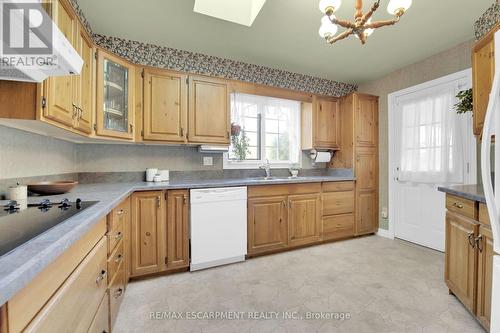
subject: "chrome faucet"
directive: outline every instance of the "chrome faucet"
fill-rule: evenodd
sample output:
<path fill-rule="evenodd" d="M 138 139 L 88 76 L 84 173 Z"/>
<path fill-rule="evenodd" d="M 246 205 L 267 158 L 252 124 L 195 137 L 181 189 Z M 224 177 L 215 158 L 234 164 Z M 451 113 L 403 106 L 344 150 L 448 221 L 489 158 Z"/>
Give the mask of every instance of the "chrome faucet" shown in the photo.
<path fill-rule="evenodd" d="M 265 180 L 266 179 L 270 179 L 272 178 L 271 173 L 271 167 L 268 159 L 266 159 L 266 164 L 260 165 L 259 168 L 265 170 L 266 174 Z"/>

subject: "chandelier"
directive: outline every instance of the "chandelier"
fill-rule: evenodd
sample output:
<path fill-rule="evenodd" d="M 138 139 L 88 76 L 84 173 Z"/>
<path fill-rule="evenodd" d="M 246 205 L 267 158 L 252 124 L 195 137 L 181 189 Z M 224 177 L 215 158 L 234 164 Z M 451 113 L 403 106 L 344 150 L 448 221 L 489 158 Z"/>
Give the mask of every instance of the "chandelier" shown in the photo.
<path fill-rule="evenodd" d="M 334 13 L 338 10 L 341 5 L 341 0 L 320 0 L 319 5 L 320 11 L 325 14 L 321 20 L 321 25 L 319 31 L 320 36 L 325 39 L 328 43 L 332 44 L 338 41 L 346 38 L 352 35 L 356 36 L 364 45 L 368 37 L 373 33 L 375 29 L 396 24 L 412 4 L 412 0 L 390 0 L 387 9 L 390 14 L 396 17 L 389 20 L 378 21 L 372 22 L 372 17 L 374 13 L 380 6 L 380 0 L 376 0 L 369 11 L 363 15 L 362 11 L 363 5 L 363 0 L 356 0 L 355 5 L 355 13 L 353 22 L 345 20 L 337 19 Z M 347 29 L 335 37 L 339 26 Z"/>

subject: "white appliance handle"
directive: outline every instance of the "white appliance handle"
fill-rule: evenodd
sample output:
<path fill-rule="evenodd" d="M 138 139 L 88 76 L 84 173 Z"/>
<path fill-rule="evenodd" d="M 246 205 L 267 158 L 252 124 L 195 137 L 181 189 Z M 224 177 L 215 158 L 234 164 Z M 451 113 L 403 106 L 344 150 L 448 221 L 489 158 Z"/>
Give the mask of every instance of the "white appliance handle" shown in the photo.
<path fill-rule="evenodd" d="M 494 78 L 491 92 L 489 97 L 489 101 L 483 127 L 481 150 L 481 167 L 483 186 L 491 225 L 494 238 L 494 247 L 497 254 L 500 249 L 500 237 L 499 212 L 493 188 L 491 176 L 491 137 L 496 131 L 496 127 L 500 125 L 494 122 L 495 114 L 500 112 L 498 109 L 498 100 L 500 96 L 500 71 L 496 71 Z M 500 171 L 500 164 L 495 168 Z M 500 177 L 500 174 L 496 174 L 495 178 Z M 495 40 L 500 36 L 496 35 Z M 500 192 L 500 189 L 496 189 Z M 499 184 L 500 182 L 495 182 Z"/>

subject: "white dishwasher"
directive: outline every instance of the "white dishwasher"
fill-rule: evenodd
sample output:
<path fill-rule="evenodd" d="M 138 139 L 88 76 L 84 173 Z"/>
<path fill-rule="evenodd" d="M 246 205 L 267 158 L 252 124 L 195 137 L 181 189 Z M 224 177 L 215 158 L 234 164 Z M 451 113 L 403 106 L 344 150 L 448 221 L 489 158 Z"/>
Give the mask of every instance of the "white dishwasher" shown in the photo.
<path fill-rule="evenodd" d="M 191 257 L 190 270 L 193 271 L 236 262 L 244 261 L 247 253 L 247 187 L 228 187 L 223 188 L 195 189 L 190 191 L 191 210 L 190 215 Z"/>

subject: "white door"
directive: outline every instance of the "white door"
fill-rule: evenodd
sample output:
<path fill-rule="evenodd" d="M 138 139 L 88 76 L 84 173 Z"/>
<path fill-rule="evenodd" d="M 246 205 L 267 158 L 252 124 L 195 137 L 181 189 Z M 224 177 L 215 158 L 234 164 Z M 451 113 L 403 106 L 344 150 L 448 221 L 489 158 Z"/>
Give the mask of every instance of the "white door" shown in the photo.
<path fill-rule="evenodd" d="M 454 185 L 474 183 L 476 171 L 475 140 L 472 131 L 472 118 L 470 113 L 458 115 L 454 109 L 454 105 L 457 101 L 456 96 L 458 92 L 469 88 L 471 84 L 470 70 L 468 70 L 410 88 L 390 95 L 391 110 L 390 121 L 390 136 L 389 140 L 391 168 L 390 175 L 390 194 L 391 222 L 394 226 L 394 236 L 399 238 L 441 251 L 445 249 L 445 194 L 436 190 L 439 185 Z"/>

